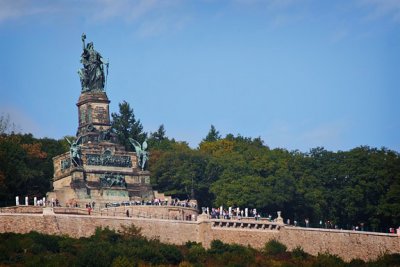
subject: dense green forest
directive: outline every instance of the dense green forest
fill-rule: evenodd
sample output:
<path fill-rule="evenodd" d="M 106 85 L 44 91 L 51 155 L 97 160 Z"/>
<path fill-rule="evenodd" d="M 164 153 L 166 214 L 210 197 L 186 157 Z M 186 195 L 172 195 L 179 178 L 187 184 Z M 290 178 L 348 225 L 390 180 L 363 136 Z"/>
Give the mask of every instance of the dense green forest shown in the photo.
<path fill-rule="evenodd" d="M 368 230 L 387 232 L 390 227 L 397 228 L 400 224 L 400 156 L 398 152 L 383 148 L 374 148 L 366 146 L 357 147 L 348 151 L 328 151 L 321 147 L 313 148 L 309 152 L 291 151 L 281 148 L 270 149 L 261 139 L 229 134 L 223 138 L 213 125 L 197 148 L 192 148 L 186 143 L 167 137 L 163 124 L 153 133 L 144 133 L 142 124 L 135 116 L 133 110 L 128 103 L 124 102 L 119 105 L 119 113 L 112 113 L 112 125 L 122 144 L 132 151 L 127 139 L 131 137 L 141 142 L 147 139 L 150 149 L 150 157 L 149 168 L 152 174 L 151 181 L 155 189 L 181 199 L 196 198 L 200 207 L 225 207 L 256 208 L 264 216 L 270 214 L 275 215 L 278 210 L 282 211 L 283 217 L 302 224 L 307 217 L 312 227 L 328 221 L 339 228 L 348 229 L 356 225 Z M 7 131 L 3 123 L 0 134 L 0 205 L 13 205 L 16 195 L 43 196 L 51 189 L 52 168 L 52 157 L 69 150 L 65 140 L 39 139 L 29 134 L 17 134 Z"/>
<path fill-rule="evenodd" d="M 366 262 L 356 258 L 347 264 L 335 255 L 323 254 L 312 256 L 304 252 L 302 248 L 298 247 L 288 252 L 286 246 L 276 240 L 272 240 L 266 243 L 263 249 L 259 250 L 235 244 L 226 244 L 218 240 L 212 240 L 210 249 L 205 249 L 200 243 L 188 242 L 184 245 L 178 246 L 164 244 L 155 239 L 148 240 L 140 234 L 140 230 L 132 225 L 118 232 L 107 229 L 97 229 L 94 235 L 88 238 L 75 239 L 65 236 L 54 236 L 31 232 L 27 234 L 4 233 L 0 235 L 0 266 L 83 266 L 88 267 L 93 266 L 97 267 L 106 266 L 118 267 L 151 266 L 177 266 L 181 267 L 202 266 L 247 266 L 324 267 L 336 266 L 341 267 L 355 267 L 368 266 L 373 267 L 400 266 L 400 254 L 383 255 L 374 261 Z"/>

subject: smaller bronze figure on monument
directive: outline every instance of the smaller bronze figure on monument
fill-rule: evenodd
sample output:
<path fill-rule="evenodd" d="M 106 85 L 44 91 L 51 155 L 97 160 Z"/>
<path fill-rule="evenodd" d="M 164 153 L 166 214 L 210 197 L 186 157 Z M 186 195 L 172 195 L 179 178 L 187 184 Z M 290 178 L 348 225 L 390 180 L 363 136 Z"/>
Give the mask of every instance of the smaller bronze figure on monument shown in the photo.
<path fill-rule="evenodd" d="M 105 65 L 107 74 L 108 74 L 108 69 L 109 63 L 102 58 L 101 54 L 97 52 L 94 48 L 93 42 L 88 43 L 85 47 L 86 36 L 83 32 L 82 36 L 83 50 L 81 57 L 81 63 L 83 64 L 83 68 L 79 69 L 78 74 L 79 74 L 82 88 L 82 92 L 89 92 L 104 91 L 106 81 L 106 77 L 104 67 Z"/>
<path fill-rule="evenodd" d="M 148 145 L 146 139 L 141 146 L 140 143 L 135 140 L 131 138 L 129 138 L 130 143 L 134 146 L 137 156 L 138 160 L 138 164 L 143 172 L 144 169 L 146 164 L 146 163 L 149 158 L 148 150 L 147 152 L 146 150 Z"/>
<path fill-rule="evenodd" d="M 68 142 L 70 145 L 70 157 L 71 161 L 76 168 L 76 166 L 80 166 L 82 165 L 81 148 L 79 142 L 80 144 L 81 137 L 80 137 L 75 141 L 71 142 L 68 138 L 65 138 Z"/>

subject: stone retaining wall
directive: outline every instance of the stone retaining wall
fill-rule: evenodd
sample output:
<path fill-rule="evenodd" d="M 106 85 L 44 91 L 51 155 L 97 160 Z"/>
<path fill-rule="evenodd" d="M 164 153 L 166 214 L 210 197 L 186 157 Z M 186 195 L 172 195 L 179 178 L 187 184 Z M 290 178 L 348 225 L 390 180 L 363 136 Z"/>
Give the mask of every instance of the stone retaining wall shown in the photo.
<path fill-rule="evenodd" d="M 203 237 L 203 244 L 208 245 L 214 239 L 219 239 L 227 243 L 235 243 L 247 246 L 249 245 L 255 248 L 263 248 L 266 242 L 272 239 L 276 239 L 287 246 L 288 250 L 292 250 L 298 246 L 302 247 L 304 251 L 310 254 L 315 255 L 326 252 L 337 255 L 346 261 L 350 261 L 356 258 L 367 260 L 375 259 L 385 253 L 400 253 L 400 237 L 394 234 L 386 234 L 370 232 L 366 232 L 342 230 L 332 230 L 311 228 L 307 228 L 284 226 L 277 230 L 273 228 L 246 228 L 212 226 L 212 224 L 208 224 L 202 231 Z"/>
<path fill-rule="evenodd" d="M 123 206 L 98 209 L 100 208 L 91 209 L 91 215 L 104 216 L 113 216 L 126 217 L 127 213 L 126 214 L 127 209 L 130 217 L 155 218 L 163 219 L 186 220 L 196 219 L 198 214 L 197 209 L 187 207 L 175 206 L 142 205 L 135 205 L 131 206 Z M 42 214 L 44 209 L 49 207 L 37 206 L 20 206 L 4 207 L 0 208 L 0 213 L 29 213 Z M 52 209 L 54 213 L 59 214 L 88 215 L 88 208 L 62 207 L 54 207 Z"/>
<path fill-rule="evenodd" d="M 118 230 L 123 225 L 128 226 L 132 224 L 142 228 L 142 233 L 149 238 L 159 238 L 163 242 L 181 245 L 189 241 L 201 242 L 205 247 L 209 247 L 212 240 L 217 239 L 227 243 L 236 243 L 244 245 L 249 245 L 256 248 L 262 248 L 266 242 L 272 239 L 276 239 L 285 244 L 290 250 L 300 245 L 307 252 L 314 255 L 326 252 L 337 255 L 347 261 L 356 258 L 367 260 L 375 259 L 383 253 L 400 253 L 400 237 L 393 234 L 384 234 L 364 232 L 317 229 L 280 226 L 268 226 L 269 223 L 253 221 L 255 222 L 246 221 L 246 224 L 235 223 L 221 223 L 199 216 L 199 220 L 193 221 L 130 217 L 132 218 L 123 217 L 53 214 L 47 212 L 44 214 L 30 214 L 4 213 L 0 214 L 0 232 L 7 232 L 26 233 L 30 231 L 36 231 L 49 234 L 68 235 L 72 237 L 91 236 L 97 227 L 107 227 Z"/>

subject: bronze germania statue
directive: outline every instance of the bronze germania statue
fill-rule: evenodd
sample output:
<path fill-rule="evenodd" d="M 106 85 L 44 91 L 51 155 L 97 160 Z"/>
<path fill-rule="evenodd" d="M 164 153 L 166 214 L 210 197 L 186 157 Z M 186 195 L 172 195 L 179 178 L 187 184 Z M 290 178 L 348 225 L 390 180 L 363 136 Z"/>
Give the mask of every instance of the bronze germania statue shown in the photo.
<path fill-rule="evenodd" d="M 82 92 L 89 92 L 104 91 L 106 81 L 106 77 L 104 69 L 104 65 L 106 68 L 106 72 L 108 75 L 108 69 L 109 63 L 102 58 L 101 54 L 97 52 L 94 48 L 93 42 L 88 43 L 85 47 L 86 36 L 83 32 L 82 36 L 83 50 L 81 57 L 81 62 L 84 66 L 78 72 L 80 79 L 82 88 Z"/>

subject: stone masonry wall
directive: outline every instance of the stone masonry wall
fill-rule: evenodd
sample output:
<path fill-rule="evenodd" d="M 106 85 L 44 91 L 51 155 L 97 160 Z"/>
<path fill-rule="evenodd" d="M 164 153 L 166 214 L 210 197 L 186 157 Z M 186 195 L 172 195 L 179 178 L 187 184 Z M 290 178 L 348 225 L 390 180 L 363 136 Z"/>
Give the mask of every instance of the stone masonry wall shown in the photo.
<path fill-rule="evenodd" d="M 298 246 L 302 247 L 304 251 L 310 254 L 315 255 L 326 252 L 337 255 L 346 261 L 350 261 L 356 258 L 367 260 L 375 259 L 385 253 L 400 253 L 400 237 L 396 235 L 377 233 L 353 231 L 345 231 L 321 229 L 293 227 L 283 227 L 278 230 L 272 230 L 228 228 L 223 228 L 213 227 L 208 223 L 204 230 L 202 228 L 203 238 L 203 244 L 207 247 L 213 239 L 219 239 L 227 243 L 235 243 L 247 246 L 249 245 L 255 248 L 263 248 L 266 242 L 272 239 L 278 240 L 287 246 L 288 250 L 292 250 Z"/>
<path fill-rule="evenodd" d="M 400 237 L 395 235 L 349 231 L 341 231 L 292 227 L 282 227 L 278 229 L 248 229 L 229 227 L 212 226 L 212 222 L 206 219 L 201 218 L 197 221 L 189 221 L 157 219 L 96 216 L 55 214 L 33 214 L 1 213 L 0 218 L 0 232 L 7 232 L 26 233 L 32 230 L 49 234 L 68 235 L 74 237 L 89 236 L 93 234 L 96 227 L 107 227 L 118 230 L 123 225 L 128 226 L 132 224 L 142 228 L 142 233 L 149 238 L 159 238 L 163 242 L 181 245 L 189 241 L 201 242 L 205 247 L 209 247 L 212 240 L 217 239 L 227 243 L 236 243 L 244 245 L 249 245 L 256 248 L 262 248 L 268 240 L 276 239 L 285 244 L 290 250 L 300 245 L 307 252 L 314 255 L 326 252 L 337 255 L 347 261 L 356 258 L 367 260 L 375 259 L 383 253 L 400 253 Z"/>
<path fill-rule="evenodd" d="M 52 215 L 24 214 L 0 214 L 0 233 L 6 232 L 27 233 L 31 231 L 35 231 L 48 234 L 65 235 L 77 238 L 90 236 L 94 234 L 96 227 L 108 227 L 111 229 L 119 230 L 122 225 L 128 226 L 132 224 L 142 228 L 142 234 L 149 238 L 158 238 L 162 242 L 177 244 L 183 244 L 189 241 L 196 241 L 195 229 L 198 223 L 189 221 L 166 220 L 138 218 L 89 216 L 77 215 L 66 215 L 62 214 Z"/>
<path fill-rule="evenodd" d="M 191 217 L 197 218 L 198 213 L 196 209 L 177 206 L 169 206 L 147 205 L 136 205 L 132 206 L 122 206 L 114 208 L 103 209 L 102 212 L 103 215 L 119 216 L 125 216 L 127 209 L 131 217 L 145 217 L 169 219 L 182 220 L 186 220 L 188 217 L 193 218 Z"/>

